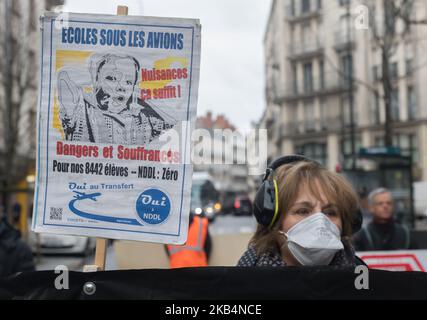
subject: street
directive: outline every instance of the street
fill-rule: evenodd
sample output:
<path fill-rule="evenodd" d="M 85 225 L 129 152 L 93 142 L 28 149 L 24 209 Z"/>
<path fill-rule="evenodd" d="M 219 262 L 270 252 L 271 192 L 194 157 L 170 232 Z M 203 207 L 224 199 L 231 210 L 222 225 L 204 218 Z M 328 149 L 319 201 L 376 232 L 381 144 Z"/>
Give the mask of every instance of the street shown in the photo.
<path fill-rule="evenodd" d="M 221 234 L 246 233 L 250 233 L 255 231 L 256 225 L 256 219 L 252 216 L 240 216 L 227 215 L 223 216 L 218 216 L 215 221 L 210 224 L 209 230 L 212 235 Z"/>

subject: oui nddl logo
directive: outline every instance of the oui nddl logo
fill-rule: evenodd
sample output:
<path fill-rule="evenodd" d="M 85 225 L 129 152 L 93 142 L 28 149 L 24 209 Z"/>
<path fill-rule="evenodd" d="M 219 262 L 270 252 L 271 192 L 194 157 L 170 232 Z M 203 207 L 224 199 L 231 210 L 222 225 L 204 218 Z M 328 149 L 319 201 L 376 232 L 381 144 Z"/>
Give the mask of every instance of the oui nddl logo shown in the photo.
<path fill-rule="evenodd" d="M 169 197 L 165 193 L 158 189 L 154 188 L 150 188 L 142 192 L 139 196 L 136 202 L 136 210 L 139 217 L 142 221 L 148 224 L 159 224 L 165 221 L 168 217 L 170 213 L 171 206 Z"/>

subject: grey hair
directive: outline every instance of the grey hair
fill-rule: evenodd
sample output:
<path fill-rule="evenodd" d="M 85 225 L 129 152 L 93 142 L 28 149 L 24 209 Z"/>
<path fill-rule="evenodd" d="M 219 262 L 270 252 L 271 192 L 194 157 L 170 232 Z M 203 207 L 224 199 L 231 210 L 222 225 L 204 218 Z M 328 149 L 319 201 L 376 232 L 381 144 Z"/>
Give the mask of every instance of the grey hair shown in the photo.
<path fill-rule="evenodd" d="M 375 189 L 369 193 L 368 198 L 368 204 L 370 205 L 374 205 L 375 203 L 375 197 L 380 194 L 387 193 L 389 193 L 391 196 L 391 192 L 387 189 L 382 187 L 380 188 Z"/>

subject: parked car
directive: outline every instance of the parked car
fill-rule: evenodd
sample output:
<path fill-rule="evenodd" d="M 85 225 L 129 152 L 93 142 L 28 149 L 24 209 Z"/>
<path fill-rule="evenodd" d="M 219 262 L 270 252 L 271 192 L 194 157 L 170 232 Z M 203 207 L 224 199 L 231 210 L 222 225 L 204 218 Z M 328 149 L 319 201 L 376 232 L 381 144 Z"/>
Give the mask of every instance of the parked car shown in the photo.
<path fill-rule="evenodd" d="M 96 244 L 96 238 L 68 235 L 61 235 L 46 233 L 35 233 L 31 231 L 29 234 L 29 243 L 33 253 L 46 255 L 50 254 L 61 255 L 79 255 L 86 256 L 90 254 L 95 250 Z"/>
<path fill-rule="evenodd" d="M 233 211 L 234 215 L 239 216 L 248 216 L 252 215 L 252 203 L 249 197 L 245 195 L 240 195 L 235 197 L 233 206 L 234 210 Z"/>

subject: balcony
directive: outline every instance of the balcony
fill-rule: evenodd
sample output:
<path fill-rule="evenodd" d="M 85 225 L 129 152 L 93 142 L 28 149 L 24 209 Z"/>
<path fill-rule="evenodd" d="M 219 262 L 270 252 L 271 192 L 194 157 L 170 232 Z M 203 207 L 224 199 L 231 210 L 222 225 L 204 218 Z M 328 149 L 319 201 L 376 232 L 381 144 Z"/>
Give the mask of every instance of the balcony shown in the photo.
<path fill-rule="evenodd" d="M 307 119 L 303 121 L 304 127 L 305 132 L 312 132 L 316 131 L 316 121 L 314 119 L 310 119 L 310 120 Z"/>
<path fill-rule="evenodd" d="M 290 23 L 295 23 L 303 21 L 314 18 L 320 18 L 322 13 L 322 8 L 314 7 L 310 7 L 307 11 L 303 12 L 301 8 L 296 6 L 288 5 L 287 7 L 286 5 L 285 15 L 285 19 Z"/>
<path fill-rule="evenodd" d="M 323 82 L 319 79 L 314 79 L 314 88 L 299 88 L 296 90 L 292 86 L 292 79 L 289 80 L 289 85 L 283 91 L 283 96 L 279 101 L 283 100 L 287 102 L 291 102 L 302 99 L 309 99 L 317 97 L 321 97 L 330 95 L 337 94 L 347 91 L 349 87 L 347 81 L 337 72 L 325 75 Z"/>
<path fill-rule="evenodd" d="M 287 58 L 290 60 L 306 59 L 321 55 L 322 55 L 324 51 L 324 47 L 323 42 L 319 39 L 313 39 L 312 41 L 300 42 L 295 42 L 289 46 L 289 52 Z"/>
<path fill-rule="evenodd" d="M 303 135 L 312 135 L 317 136 L 323 132 L 339 131 L 342 128 L 341 119 L 338 115 L 334 117 L 330 117 L 323 119 L 296 121 L 288 122 L 290 123 L 281 124 L 280 129 L 280 138 L 291 137 Z"/>
<path fill-rule="evenodd" d="M 334 34 L 334 47 L 336 51 L 351 50 L 355 49 L 355 35 L 354 31 L 347 32 L 347 30 L 336 30 Z"/>
<path fill-rule="evenodd" d="M 280 127 L 280 138 L 297 135 L 297 134 L 302 133 L 302 130 L 300 130 L 300 122 L 297 121 L 293 121 L 293 122 L 281 124 Z"/>

